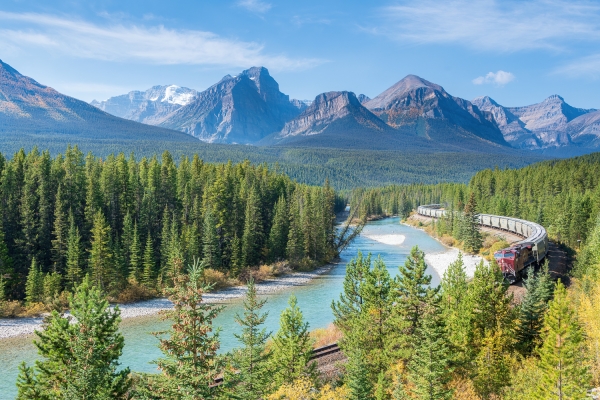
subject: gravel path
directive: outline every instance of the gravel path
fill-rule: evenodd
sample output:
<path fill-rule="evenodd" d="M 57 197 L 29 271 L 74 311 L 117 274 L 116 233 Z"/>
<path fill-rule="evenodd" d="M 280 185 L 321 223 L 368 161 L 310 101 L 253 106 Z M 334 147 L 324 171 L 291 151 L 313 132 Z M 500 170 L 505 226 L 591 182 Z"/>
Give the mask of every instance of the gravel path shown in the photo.
<path fill-rule="evenodd" d="M 318 276 L 330 270 L 336 264 L 329 264 L 312 272 L 301 272 L 293 273 L 260 282 L 256 284 L 258 294 L 267 294 L 281 291 L 296 286 L 302 286 Z M 126 319 L 157 314 L 161 310 L 172 309 L 172 304 L 168 299 L 162 298 L 155 299 L 119 305 L 121 312 L 121 318 Z M 35 318 L 6 318 L 0 319 L 0 339 L 32 334 L 35 330 L 40 328 L 43 321 L 42 317 Z M 243 297 L 246 292 L 246 286 L 237 286 L 205 294 L 204 297 L 205 301 L 213 303 L 229 301 L 230 300 Z"/>

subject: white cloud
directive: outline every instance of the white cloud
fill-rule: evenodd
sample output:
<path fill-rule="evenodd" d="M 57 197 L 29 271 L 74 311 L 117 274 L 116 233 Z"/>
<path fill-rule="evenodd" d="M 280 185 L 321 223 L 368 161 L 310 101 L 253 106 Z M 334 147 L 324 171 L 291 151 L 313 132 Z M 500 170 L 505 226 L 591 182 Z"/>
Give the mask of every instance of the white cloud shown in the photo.
<path fill-rule="evenodd" d="M 479 85 L 486 84 L 492 84 L 496 86 L 503 86 L 515 79 L 515 75 L 509 72 L 500 70 L 496 72 L 490 72 L 483 76 L 478 77 L 472 80 L 473 84 Z"/>
<path fill-rule="evenodd" d="M 237 5 L 246 9 L 252 12 L 261 13 L 265 13 L 271 9 L 272 5 L 268 3 L 258 0 L 238 0 Z"/>
<path fill-rule="evenodd" d="M 453 43 L 479 50 L 498 52 L 510 52 L 534 49 L 566 50 L 573 42 L 600 41 L 600 2 L 585 0 L 541 0 L 519 1 L 491 0 L 450 0 L 443 2 L 436 0 L 407 0 L 398 4 L 383 8 L 380 17 L 382 22 L 378 27 L 365 30 L 388 36 L 399 41 L 421 44 L 448 44 Z"/>
<path fill-rule="evenodd" d="M 305 58 L 291 58 L 287 56 L 266 54 L 263 44 L 224 38 L 214 33 L 206 31 L 171 29 L 161 25 L 151 27 L 118 23 L 104 26 L 76 19 L 43 14 L 27 13 L 13 13 L 0 11 L 0 21 L 15 22 L 19 23 L 19 29 L 6 28 L 6 23 L 0 31 L 0 50 L 28 46 L 47 49 L 74 57 L 121 62 L 142 62 L 166 65 L 187 64 L 244 67 L 263 65 L 275 70 L 284 70 L 308 68 L 321 64 L 325 60 Z"/>
<path fill-rule="evenodd" d="M 584 76 L 589 77 L 596 79 L 600 78 L 600 54 L 596 54 L 590 56 L 575 60 L 565 65 L 558 68 L 553 72 L 556 74 L 561 74 L 566 75 L 572 77 L 580 77 Z"/>

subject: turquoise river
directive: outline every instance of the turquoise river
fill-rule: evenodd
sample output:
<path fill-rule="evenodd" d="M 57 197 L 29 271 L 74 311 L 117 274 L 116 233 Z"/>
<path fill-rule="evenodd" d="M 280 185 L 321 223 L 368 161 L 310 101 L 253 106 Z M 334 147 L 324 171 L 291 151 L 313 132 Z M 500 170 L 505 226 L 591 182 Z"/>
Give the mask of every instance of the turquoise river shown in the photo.
<path fill-rule="evenodd" d="M 421 231 L 401 224 L 398 218 L 389 218 L 368 223 L 362 233 L 341 255 L 341 260 L 326 273 L 317 277 L 306 285 L 298 286 L 264 296 L 268 300 L 264 309 L 269 313 L 265 326 L 268 330 L 274 332 L 278 329 L 279 314 L 287 305 L 288 298 L 293 292 L 298 299 L 298 303 L 311 329 L 325 327 L 334 320 L 330 306 L 333 299 L 338 299 L 341 292 L 346 263 L 360 251 L 382 257 L 392 275 L 397 274 L 399 265 L 403 264 L 412 247 L 416 245 L 426 253 L 437 253 L 446 250 L 441 244 Z M 134 371 L 155 372 L 157 367 L 150 362 L 160 357 L 161 353 L 157 347 L 158 341 L 150 332 L 167 329 L 168 323 L 159 320 L 157 315 L 126 319 L 120 324 L 125 340 L 124 352 L 120 360 L 123 366 L 128 366 Z M 36 359 L 36 350 L 32 343 L 33 336 L 27 336 L 0 340 L 0 399 L 13 399 L 16 395 L 16 378 L 18 374 L 18 366 L 23 360 L 30 364 Z M 234 320 L 234 315 L 241 311 L 241 298 L 225 303 L 226 307 L 216 320 L 214 324 L 221 327 L 221 351 L 225 352 L 237 346 L 234 334 L 240 331 Z M 427 271 L 433 276 L 433 285 L 439 285 L 439 278 L 434 270 Z"/>

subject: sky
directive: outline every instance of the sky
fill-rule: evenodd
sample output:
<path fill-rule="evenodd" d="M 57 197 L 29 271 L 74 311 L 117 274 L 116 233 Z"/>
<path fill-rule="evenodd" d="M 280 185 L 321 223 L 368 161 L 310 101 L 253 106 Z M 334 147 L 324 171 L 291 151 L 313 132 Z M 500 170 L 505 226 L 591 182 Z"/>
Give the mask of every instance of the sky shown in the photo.
<path fill-rule="evenodd" d="M 233 75 L 253 66 L 265 66 L 280 85 L 280 90 L 293 98 L 310 100 L 320 93 L 335 90 L 346 90 L 374 97 L 410 73 L 445 87 L 450 94 L 467 99 L 488 95 L 504 106 L 518 106 L 536 103 L 556 93 L 575 107 L 600 108 L 600 1 L 566 0 L 444 0 L 367 1 L 337 0 L 270 1 L 266 0 L 142 0 L 77 1 L 73 0 L 3 0 L 0 4 L 0 59 L 22 73 L 61 92 L 86 101 L 102 100 L 134 90 L 144 90 L 156 85 L 174 84 L 200 90 L 206 89 L 227 74 Z"/>

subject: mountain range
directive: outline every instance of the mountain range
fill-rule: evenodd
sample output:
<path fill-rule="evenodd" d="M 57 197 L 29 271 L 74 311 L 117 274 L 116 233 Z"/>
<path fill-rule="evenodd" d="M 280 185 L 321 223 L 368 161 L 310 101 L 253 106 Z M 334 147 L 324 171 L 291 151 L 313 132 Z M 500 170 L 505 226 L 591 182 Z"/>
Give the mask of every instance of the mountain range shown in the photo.
<path fill-rule="evenodd" d="M 515 150 L 543 152 L 560 156 L 586 153 L 600 149 L 600 111 L 593 109 L 581 109 L 570 106 L 559 95 L 552 96 L 540 103 L 522 107 L 505 107 L 486 96 L 469 101 L 449 94 L 443 87 L 414 75 L 407 76 L 374 98 L 346 91 L 320 93 L 313 101 L 291 99 L 281 91 L 277 82 L 265 67 L 253 67 L 235 76 L 228 75 L 203 92 L 174 85 L 155 86 L 145 91 L 137 91 L 89 104 L 62 94 L 23 75 L 0 60 L 0 133 L 34 137 L 91 138 L 98 140 L 147 140 L 220 143 L 266 146 L 401 150 L 498 152 L 508 154 Z"/>
<path fill-rule="evenodd" d="M 193 142 L 193 138 L 183 133 L 162 128 L 142 124 L 114 116 L 87 103 L 62 94 L 51 88 L 43 85 L 28 77 L 21 74 L 9 65 L 0 60 L 0 131 L 5 137 L 9 135 L 21 139 L 25 136 L 49 139 L 53 137 L 70 138 L 74 141 L 82 139 L 166 141 L 187 142 Z"/>
<path fill-rule="evenodd" d="M 552 96 L 540 103 L 521 107 L 503 107 L 486 95 L 470 101 L 450 95 L 443 87 L 414 75 L 409 75 L 372 99 L 363 94 L 356 95 L 347 91 L 320 93 L 313 102 L 291 99 L 279 90 L 279 86 L 264 67 L 253 67 L 234 77 L 228 75 L 206 90 L 190 97 L 188 103 L 179 103 L 167 114 L 165 106 L 148 106 L 149 100 L 164 104 L 163 95 L 147 94 L 166 87 L 155 87 L 146 92 L 133 92 L 97 104 L 104 110 L 112 112 L 104 103 L 115 104 L 133 98 L 143 98 L 145 102 L 138 102 L 140 109 L 114 114 L 130 119 L 188 133 L 206 142 L 288 146 L 319 147 L 389 148 L 428 147 L 439 150 L 446 147 L 485 148 L 512 147 L 517 149 L 561 153 L 585 153 L 600 148 L 600 115 L 598 110 L 573 108 L 557 95 Z M 192 93 L 192 89 L 178 88 L 187 93 Z M 156 116 L 148 115 L 155 109 Z"/>

